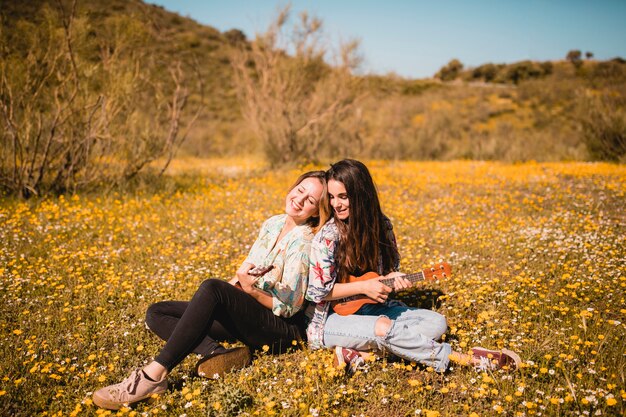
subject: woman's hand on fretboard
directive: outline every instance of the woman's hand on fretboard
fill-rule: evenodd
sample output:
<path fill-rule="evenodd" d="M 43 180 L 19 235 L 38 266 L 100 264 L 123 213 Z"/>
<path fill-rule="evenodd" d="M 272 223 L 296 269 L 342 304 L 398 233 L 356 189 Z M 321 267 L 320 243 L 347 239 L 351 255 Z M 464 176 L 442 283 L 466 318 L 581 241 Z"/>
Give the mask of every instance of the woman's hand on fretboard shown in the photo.
<path fill-rule="evenodd" d="M 413 285 L 411 281 L 405 278 L 405 274 L 398 272 L 392 272 L 384 276 L 383 281 L 388 286 L 392 287 L 395 292 L 401 291 L 409 288 Z"/>

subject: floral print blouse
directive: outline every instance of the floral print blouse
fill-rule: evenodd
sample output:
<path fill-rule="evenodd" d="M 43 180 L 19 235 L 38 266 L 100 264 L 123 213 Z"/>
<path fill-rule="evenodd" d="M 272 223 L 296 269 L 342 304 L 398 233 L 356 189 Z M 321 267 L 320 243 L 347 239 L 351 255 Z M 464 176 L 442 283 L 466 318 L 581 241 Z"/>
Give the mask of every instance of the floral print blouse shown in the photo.
<path fill-rule="evenodd" d="M 337 269 L 334 255 L 335 249 L 340 239 L 339 231 L 333 218 L 318 231 L 311 244 L 309 280 L 306 298 L 317 304 L 311 314 L 307 308 L 307 315 L 309 315 L 310 322 L 307 328 L 307 335 L 309 347 L 313 349 L 318 349 L 323 347 L 324 324 L 329 313 L 330 302 L 323 300 L 331 291 L 337 279 Z M 384 217 L 386 228 L 391 242 L 396 246 L 396 242 L 391 222 L 388 218 Z M 383 271 L 382 258 L 379 262 L 378 273 L 382 275 Z M 394 270 L 399 270 L 399 262 L 394 266 Z"/>
<path fill-rule="evenodd" d="M 285 223 L 287 214 L 280 214 L 272 217 L 265 221 L 245 261 L 256 266 L 263 266 L 274 265 L 274 268 L 259 279 L 255 286 L 271 295 L 273 299 L 273 313 L 278 316 L 290 317 L 302 309 L 305 303 L 305 296 L 309 271 L 309 260 L 310 246 L 313 235 L 311 228 L 307 225 L 297 225 L 277 243 L 277 239 Z"/>

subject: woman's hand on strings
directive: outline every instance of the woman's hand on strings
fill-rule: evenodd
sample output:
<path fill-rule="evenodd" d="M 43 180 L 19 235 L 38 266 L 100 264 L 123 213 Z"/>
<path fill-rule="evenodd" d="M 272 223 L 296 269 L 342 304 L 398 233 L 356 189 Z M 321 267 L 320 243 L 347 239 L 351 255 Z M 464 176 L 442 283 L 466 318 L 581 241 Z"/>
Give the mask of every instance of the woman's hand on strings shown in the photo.
<path fill-rule="evenodd" d="M 371 279 L 361 282 L 362 286 L 361 293 L 374 300 L 380 303 L 385 302 L 393 289 L 380 281 L 385 277 L 381 277 L 377 279 Z"/>
<path fill-rule="evenodd" d="M 411 287 L 412 283 L 408 279 L 404 278 L 405 274 L 400 272 L 391 272 L 382 278 L 387 279 L 394 278 L 393 286 L 393 290 L 397 292 L 400 291 L 405 290 Z"/>
<path fill-rule="evenodd" d="M 404 278 L 404 274 L 399 272 L 393 272 L 391 273 L 379 278 L 362 281 L 362 285 L 361 292 L 368 297 L 380 303 L 387 301 L 389 294 L 393 291 L 401 291 L 409 288 L 413 285 L 408 279 Z M 393 279 L 393 282 L 392 286 L 385 285 L 381 280 Z"/>

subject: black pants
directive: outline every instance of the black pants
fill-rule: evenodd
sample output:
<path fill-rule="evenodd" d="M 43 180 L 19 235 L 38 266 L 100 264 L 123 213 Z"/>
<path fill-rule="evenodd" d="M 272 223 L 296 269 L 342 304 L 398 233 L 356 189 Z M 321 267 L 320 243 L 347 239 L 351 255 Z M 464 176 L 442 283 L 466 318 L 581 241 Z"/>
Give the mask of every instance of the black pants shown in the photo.
<path fill-rule="evenodd" d="M 251 296 L 223 280 L 209 279 L 202 283 L 189 302 L 175 301 L 160 302 L 152 305 L 147 310 L 146 323 L 153 332 L 167 342 L 155 360 L 170 371 L 192 352 L 203 355 L 207 355 L 217 348 L 220 341 L 240 341 L 254 349 L 267 344 L 273 353 L 283 352 L 296 340 L 304 340 L 305 332 L 303 311 L 290 318 L 285 318 L 274 315 L 272 311 L 259 303 Z"/>

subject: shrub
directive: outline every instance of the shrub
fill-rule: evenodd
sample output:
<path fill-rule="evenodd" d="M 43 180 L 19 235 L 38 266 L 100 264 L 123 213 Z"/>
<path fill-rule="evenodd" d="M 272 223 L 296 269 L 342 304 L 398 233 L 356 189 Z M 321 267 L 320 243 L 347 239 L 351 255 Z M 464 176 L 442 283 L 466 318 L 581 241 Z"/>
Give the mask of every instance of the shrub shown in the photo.
<path fill-rule="evenodd" d="M 463 64 L 457 59 L 453 59 L 446 65 L 439 70 L 435 77 L 443 81 L 451 81 L 457 78 L 463 68 Z"/>
<path fill-rule="evenodd" d="M 192 124 L 202 108 L 201 101 L 196 100 L 196 114 L 185 120 L 192 79 L 176 60 L 166 66 L 154 57 L 152 46 L 156 43 L 156 35 L 150 27 L 127 15 L 109 16 L 100 28 L 93 27 L 85 16 L 75 17 L 75 10 L 65 10 L 60 2 L 56 8 L 44 6 L 38 16 L 41 22 L 18 20 L 9 30 L 0 32 L 0 125 L 0 186 L 8 192 L 28 197 L 49 192 L 64 193 L 102 183 L 119 183 L 129 180 L 157 158 L 165 158 L 164 170 L 186 137 L 187 128 Z"/>
<path fill-rule="evenodd" d="M 253 399 L 251 395 L 244 390 L 238 387 L 234 387 L 227 385 L 221 381 L 214 381 L 214 385 L 211 390 L 206 402 L 208 406 L 207 417 L 217 417 L 238 416 L 253 404 Z"/>
<path fill-rule="evenodd" d="M 472 79 L 482 79 L 486 82 L 490 82 L 495 79 L 499 69 L 498 66 L 491 63 L 487 63 L 476 68 L 472 71 Z"/>
<path fill-rule="evenodd" d="M 599 62 L 595 65 L 591 73 L 592 77 L 607 80 L 615 80 L 619 81 L 623 79 L 626 72 L 626 65 L 614 60 Z"/>
<path fill-rule="evenodd" d="M 223 33 L 226 40 L 230 43 L 234 45 L 246 42 L 247 40 L 246 35 L 241 30 L 237 29 L 231 29 Z"/>
<path fill-rule="evenodd" d="M 619 162 L 624 162 L 626 159 L 626 114 L 623 97 L 605 94 L 601 95 L 590 95 L 583 101 L 582 110 L 581 125 L 583 138 L 591 158 L 595 160 Z"/>
<path fill-rule="evenodd" d="M 541 77 L 544 73 L 544 72 L 541 66 L 531 61 L 522 61 L 508 66 L 505 76 L 507 81 L 517 84 L 524 80 Z"/>
<path fill-rule="evenodd" d="M 553 73 L 554 67 L 553 63 L 550 61 L 546 61 L 539 64 L 539 66 L 540 66 L 544 76 L 545 76 L 549 75 Z"/>

